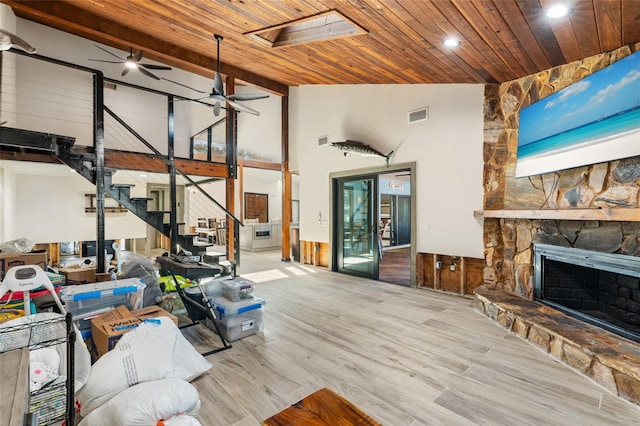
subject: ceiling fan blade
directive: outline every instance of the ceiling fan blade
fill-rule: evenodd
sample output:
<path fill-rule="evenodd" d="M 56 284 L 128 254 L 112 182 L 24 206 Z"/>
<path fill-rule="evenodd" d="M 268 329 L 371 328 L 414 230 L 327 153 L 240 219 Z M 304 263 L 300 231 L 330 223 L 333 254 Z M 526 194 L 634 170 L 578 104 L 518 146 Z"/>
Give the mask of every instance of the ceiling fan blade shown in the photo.
<path fill-rule="evenodd" d="M 269 94 L 262 94 L 256 93 L 254 94 L 235 94 L 227 96 L 227 99 L 237 101 L 248 101 L 253 100 L 264 99 L 269 97 Z"/>
<path fill-rule="evenodd" d="M 227 103 L 227 99 L 224 96 L 217 94 L 210 94 L 209 97 L 209 99 L 211 99 L 217 102 Z"/>
<path fill-rule="evenodd" d="M 152 78 L 156 80 L 160 80 L 160 78 L 148 71 L 143 68 L 139 67 L 138 70 L 144 75 L 148 77 Z"/>
<path fill-rule="evenodd" d="M 123 62 L 119 61 L 110 61 L 102 60 L 92 59 L 88 59 L 88 61 L 100 62 L 105 63 L 110 63 L 119 64 Z"/>
<path fill-rule="evenodd" d="M 125 76 L 130 70 L 130 68 L 126 67 L 125 67 L 121 74 L 121 76 Z"/>
<path fill-rule="evenodd" d="M 13 47 L 17 48 L 31 54 L 36 52 L 36 49 L 30 45 L 25 41 L 16 35 L 4 30 L 0 30 L 0 51 L 8 50 Z"/>
<path fill-rule="evenodd" d="M 169 79 L 163 78 L 160 79 L 163 80 L 164 80 L 172 83 L 186 88 L 200 93 L 206 94 L 207 92 L 196 89 L 186 85 Z M 204 97 L 206 98 L 202 98 L 202 99 L 206 99 L 209 97 Z"/>
<path fill-rule="evenodd" d="M 214 116 L 218 117 L 221 111 L 221 104 L 220 102 L 216 102 L 213 107 Z"/>
<path fill-rule="evenodd" d="M 222 79 L 219 72 L 216 72 L 214 79 L 213 89 L 216 94 L 224 95 L 224 87 Z"/>
<path fill-rule="evenodd" d="M 234 109 L 242 112 L 246 112 L 253 115 L 259 116 L 260 112 L 256 110 L 233 101 L 227 100 L 227 101 Z"/>
<path fill-rule="evenodd" d="M 167 66 L 148 64 L 138 64 L 141 66 L 147 69 L 160 70 L 171 70 L 172 68 Z"/>
<path fill-rule="evenodd" d="M 102 50 L 110 55 L 111 55 L 121 60 L 121 61 L 125 61 L 126 60 L 109 51 L 105 49 L 98 45 L 94 45 L 98 48 Z"/>
<path fill-rule="evenodd" d="M 142 58 L 144 52 L 141 50 L 140 50 L 135 53 L 132 58 L 135 62 L 139 62 Z"/>

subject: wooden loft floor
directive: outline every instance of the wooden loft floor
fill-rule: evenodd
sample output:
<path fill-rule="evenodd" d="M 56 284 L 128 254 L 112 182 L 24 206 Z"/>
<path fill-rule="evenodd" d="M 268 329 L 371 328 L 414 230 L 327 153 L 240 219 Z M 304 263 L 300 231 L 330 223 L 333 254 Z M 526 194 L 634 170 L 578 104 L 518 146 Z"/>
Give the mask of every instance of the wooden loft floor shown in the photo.
<path fill-rule="evenodd" d="M 256 280 L 256 295 L 267 300 L 263 334 L 254 335 L 233 343 L 233 348 L 208 357 L 214 368 L 195 381 L 202 403 L 199 419 L 203 424 L 228 425 L 255 425 L 322 387 L 330 387 L 380 423 L 393 426 L 498 424 L 521 425 L 623 425 L 640 424 L 640 410 L 507 331 L 472 309 L 472 298 L 419 289 L 413 289 L 329 272 L 325 269 L 292 263 L 281 263 L 278 251 L 243 253 L 240 273 Z M 206 327 L 200 325 L 183 330 L 194 342 L 209 338 L 214 347 L 220 343 Z M 204 350 L 212 346 L 196 344 L 197 349 Z"/>

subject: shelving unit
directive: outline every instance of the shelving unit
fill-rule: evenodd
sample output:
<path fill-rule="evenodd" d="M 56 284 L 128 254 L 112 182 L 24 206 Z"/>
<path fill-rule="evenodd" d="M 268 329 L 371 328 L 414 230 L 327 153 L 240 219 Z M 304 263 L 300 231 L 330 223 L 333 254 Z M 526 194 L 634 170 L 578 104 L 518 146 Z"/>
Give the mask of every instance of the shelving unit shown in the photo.
<path fill-rule="evenodd" d="M 17 352 L 21 352 L 18 367 L 16 385 L 13 390 L 21 394 L 14 394 L 14 400 L 28 403 L 28 410 L 23 410 L 25 416 L 34 420 L 36 425 L 43 426 L 54 424 L 65 421 L 67 425 L 74 425 L 74 352 L 75 334 L 70 313 L 49 318 L 0 328 L 0 353 L 4 359 L 16 357 Z M 38 391 L 33 393 L 29 393 L 28 376 L 29 372 L 28 351 L 58 345 L 65 345 L 66 355 L 66 376 L 61 376 Z M 26 387 L 23 382 L 25 373 L 27 377 Z M 7 408 L 3 406 L 3 417 Z"/>
<path fill-rule="evenodd" d="M 89 202 L 89 206 L 84 208 L 86 213 L 96 213 L 96 204 L 95 202 L 96 194 L 85 194 L 85 196 Z M 104 211 L 108 213 L 125 213 L 129 210 L 121 204 L 117 202 L 117 206 L 105 206 Z M 107 200 L 112 198 L 108 194 L 105 194 L 105 204 Z"/>

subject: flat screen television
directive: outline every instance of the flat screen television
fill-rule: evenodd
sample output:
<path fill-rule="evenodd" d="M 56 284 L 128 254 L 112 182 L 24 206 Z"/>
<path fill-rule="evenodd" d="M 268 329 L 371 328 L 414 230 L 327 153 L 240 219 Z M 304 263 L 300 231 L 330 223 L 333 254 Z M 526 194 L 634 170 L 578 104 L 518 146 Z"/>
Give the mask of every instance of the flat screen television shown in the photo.
<path fill-rule="evenodd" d="M 521 110 L 519 117 L 519 126 L 516 177 L 523 177 L 640 155 L 640 52 L 636 52 L 585 78 Z"/>

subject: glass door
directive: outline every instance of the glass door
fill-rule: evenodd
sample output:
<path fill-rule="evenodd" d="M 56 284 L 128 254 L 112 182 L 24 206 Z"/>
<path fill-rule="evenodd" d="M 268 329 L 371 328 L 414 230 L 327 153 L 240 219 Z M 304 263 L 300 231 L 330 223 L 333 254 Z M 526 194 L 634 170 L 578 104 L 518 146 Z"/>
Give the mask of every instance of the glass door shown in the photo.
<path fill-rule="evenodd" d="M 377 177 L 349 177 L 334 180 L 334 205 L 336 209 L 335 215 L 337 222 L 334 231 L 334 235 L 336 243 L 335 260 L 336 269 L 340 272 L 377 279 L 378 275 L 379 246 L 377 228 Z"/>

